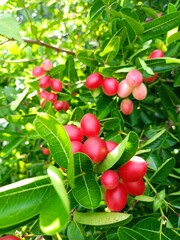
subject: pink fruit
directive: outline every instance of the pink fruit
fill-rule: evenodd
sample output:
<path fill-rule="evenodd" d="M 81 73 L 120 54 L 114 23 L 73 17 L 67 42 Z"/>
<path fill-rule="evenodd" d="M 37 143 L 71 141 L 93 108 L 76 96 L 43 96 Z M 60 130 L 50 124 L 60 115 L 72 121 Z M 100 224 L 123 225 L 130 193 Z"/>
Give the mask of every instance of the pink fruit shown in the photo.
<path fill-rule="evenodd" d="M 133 89 L 132 94 L 135 99 L 140 101 L 146 98 L 147 94 L 147 88 L 145 84 L 143 83 L 140 84 L 140 85 Z"/>
<path fill-rule="evenodd" d="M 64 125 L 64 127 L 71 141 L 82 141 L 83 139 L 83 134 L 80 128 L 74 125 L 70 125 L 71 124 L 67 125 Z"/>
<path fill-rule="evenodd" d="M 103 78 L 101 74 L 96 72 L 91 74 L 87 77 L 86 82 L 86 87 L 91 90 L 92 90 L 96 89 L 102 85 Z"/>
<path fill-rule="evenodd" d="M 138 86 L 142 83 L 143 79 L 143 77 L 140 71 L 139 71 L 135 69 L 136 70 L 131 70 L 126 76 L 126 80 L 129 85 L 129 86 L 133 88 Z"/>
<path fill-rule="evenodd" d="M 102 89 L 104 93 L 108 96 L 112 96 L 116 94 L 118 89 L 118 84 L 119 84 L 117 80 L 114 78 L 107 78 L 103 80 L 102 83 Z"/>
<path fill-rule="evenodd" d="M 163 51 L 162 51 L 158 49 L 157 49 L 153 51 L 152 51 L 149 56 L 149 59 L 158 58 L 160 58 L 165 56 Z"/>
<path fill-rule="evenodd" d="M 151 83 L 155 81 L 158 76 L 157 72 L 156 75 L 155 73 L 152 77 L 146 78 L 144 78 L 143 81 L 147 83 Z"/>
<path fill-rule="evenodd" d="M 84 136 L 89 137 L 91 137 L 98 136 L 100 132 L 100 123 L 96 117 L 96 116 L 90 113 L 86 113 L 88 114 L 85 114 L 82 118 L 80 122 L 80 126 Z"/>
<path fill-rule="evenodd" d="M 134 106 L 133 102 L 131 101 L 133 100 L 127 99 L 123 99 L 120 105 L 120 109 L 124 115 L 130 115 L 132 113 Z"/>
<path fill-rule="evenodd" d="M 100 180 L 102 185 L 105 189 L 112 189 L 116 188 L 119 184 L 119 177 L 117 173 L 118 172 L 116 172 L 113 170 L 108 170 L 104 172 L 103 171 L 103 175 L 102 173 Z"/>
<path fill-rule="evenodd" d="M 39 87 L 42 88 L 48 88 L 51 84 L 51 78 L 48 76 L 44 76 L 40 78 L 39 81 Z"/>
<path fill-rule="evenodd" d="M 46 59 L 44 61 L 43 59 L 42 66 L 45 71 L 50 71 L 52 69 L 53 65 L 51 61 L 52 60 Z"/>
<path fill-rule="evenodd" d="M 32 76 L 38 78 L 39 78 L 45 75 L 45 71 L 42 67 L 39 66 L 35 67 L 32 71 Z"/>
<path fill-rule="evenodd" d="M 133 196 L 138 196 L 143 194 L 145 190 L 145 184 L 143 180 L 141 179 L 135 182 L 125 182 L 123 183 L 127 190 L 127 192 Z"/>
<path fill-rule="evenodd" d="M 106 143 L 108 151 L 109 152 L 110 152 L 119 145 L 115 142 L 110 140 L 107 140 Z"/>
<path fill-rule="evenodd" d="M 82 146 L 83 146 L 82 142 L 78 141 L 71 141 L 72 147 L 72 151 L 73 153 L 82 152 Z"/>
<path fill-rule="evenodd" d="M 57 92 L 61 92 L 63 87 L 63 86 L 62 82 L 58 79 L 52 79 L 51 83 L 51 87 L 53 91 Z"/>
<path fill-rule="evenodd" d="M 125 79 L 121 81 L 118 86 L 118 90 L 117 93 L 119 97 L 124 98 L 128 97 L 131 93 L 132 91 L 132 87 L 129 87 L 131 86 L 127 83 L 126 79 Z"/>

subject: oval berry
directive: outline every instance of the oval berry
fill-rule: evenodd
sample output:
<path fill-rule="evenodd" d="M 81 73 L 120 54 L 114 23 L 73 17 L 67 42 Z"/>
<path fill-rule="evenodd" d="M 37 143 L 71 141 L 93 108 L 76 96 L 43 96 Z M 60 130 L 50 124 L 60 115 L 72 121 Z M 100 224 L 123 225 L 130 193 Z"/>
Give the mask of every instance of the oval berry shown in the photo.
<path fill-rule="evenodd" d="M 46 88 L 50 87 L 51 83 L 51 78 L 48 76 L 44 76 L 40 78 L 39 81 L 39 87 L 42 88 Z"/>
<path fill-rule="evenodd" d="M 82 118 L 80 122 L 80 126 L 84 136 L 89 137 L 91 137 L 98 136 L 100 132 L 100 123 L 96 117 L 96 116 L 90 113 L 86 113 L 88 114 L 85 114 Z"/>
<path fill-rule="evenodd" d="M 126 76 L 126 80 L 129 86 L 133 88 L 139 86 L 143 81 L 143 76 L 140 71 L 139 71 L 135 69 L 136 70 L 131 70 Z"/>
<path fill-rule="evenodd" d="M 104 93 L 108 96 L 112 96 L 116 94 L 118 90 L 118 84 L 119 84 L 117 80 L 114 78 L 107 78 L 103 80 L 102 83 L 102 89 Z"/>
<path fill-rule="evenodd" d="M 125 182 L 123 183 L 127 190 L 127 192 L 133 196 L 137 196 L 142 195 L 145 191 L 145 184 L 143 180 L 141 179 L 135 182 Z"/>
<path fill-rule="evenodd" d="M 118 146 L 118 144 L 116 142 L 109 140 L 106 141 L 106 147 L 107 145 L 108 152 L 110 152 Z"/>
<path fill-rule="evenodd" d="M 144 78 L 143 81 L 147 83 L 151 83 L 155 81 L 157 79 L 158 75 L 157 73 L 155 74 L 151 77 L 148 78 Z"/>
<path fill-rule="evenodd" d="M 128 99 L 124 99 L 121 101 L 120 108 L 120 109 L 124 115 L 130 115 L 132 113 L 134 106 L 133 102 L 131 101 L 133 100 Z"/>
<path fill-rule="evenodd" d="M 102 185 L 105 189 L 112 189 L 116 188 L 119 184 L 119 177 L 117 173 L 118 172 L 116 172 L 113 170 L 108 170 L 104 172 L 103 171 L 103 175 L 102 173 L 100 180 Z"/>
<path fill-rule="evenodd" d="M 157 49 L 153 51 L 152 51 L 149 56 L 149 59 L 158 58 L 160 58 L 165 56 L 163 51 L 162 51 L 158 49 Z"/>
<path fill-rule="evenodd" d="M 47 100 L 54 103 L 56 100 L 57 102 L 57 95 L 55 93 L 49 92 L 47 96 Z"/>
<path fill-rule="evenodd" d="M 96 72 L 91 74 L 87 77 L 86 82 L 86 87 L 91 90 L 92 90 L 96 89 L 102 85 L 103 78 L 101 74 Z"/>
<path fill-rule="evenodd" d="M 108 152 L 106 144 L 106 142 L 102 139 L 98 137 L 89 137 L 84 143 L 82 149 L 83 153 L 84 153 L 89 156 L 93 163 L 97 163 L 103 161 L 106 156 Z"/>
<path fill-rule="evenodd" d="M 78 141 L 71 141 L 72 146 L 72 150 L 73 154 L 78 152 L 82 152 L 82 146 L 83 146 L 82 142 Z"/>
<path fill-rule="evenodd" d="M 43 59 L 42 66 L 45 71 L 50 71 L 52 69 L 53 65 L 51 61 L 52 60 L 46 59 L 44 61 Z"/>
<path fill-rule="evenodd" d="M 112 189 L 106 190 L 105 195 L 105 201 L 108 208 L 112 211 L 121 211 L 126 205 L 128 197 L 127 191 L 125 187 L 122 183 L 119 183 L 119 184 L 116 188 Z"/>
<path fill-rule="evenodd" d="M 19 240 L 21 239 L 13 235 L 8 235 L 0 237 L 0 240 Z"/>
<path fill-rule="evenodd" d="M 141 101 L 145 99 L 147 95 L 147 88 L 145 84 L 143 83 L 141 83 L 141 84 L 133 89 L 132 94 L 135 99 Z"/>
<path fill-rule="evenodd" d="M 132 87 L 130 87 L 130 86 L 125 79 L 121 81 L 118 86 L 118 90 L 117 93 L 119 97 L 124 98 L 128 97 L 131 93 L 132 91 Z"/>
<path fill-rule="evenodd" d="M 45 155 L 49 155 L 50 154 L 50 150 L 48 148 L 42 147 L 41 146 L 42 153 Z"/>
<path fill-rule="evenodd" d="M 64 127 L 71 141 L 82 141 L 83 139 L 83 134 L 81 130 L 81 129 L 74 125 L 64 125 Z"/>
<path fill-rule="evenodd" d="M 124 182 L 135 182 L 143 178 L 147 171 L 147 165 L 146 161 L 142 158 L 138 156 L 134 156 L 126 163 L 121 167 L 118 169 L 118 173 L 120 177 L 121 178 L 122 178 Z"/>
<path fill-rule="evenodd" d="M 38 78 L 39 78 L 45 75 L 45 71 L 42 67 L 39 66 L 35 67 L 32 71 L 32 76 Z"/>
<path fill-rule="evenodd" d="M 52 79 L 51 84 L 51 89 L 56 92 L 61 92 L 63 87 L 63 86 L 62 82 L 58 79 Z"/>

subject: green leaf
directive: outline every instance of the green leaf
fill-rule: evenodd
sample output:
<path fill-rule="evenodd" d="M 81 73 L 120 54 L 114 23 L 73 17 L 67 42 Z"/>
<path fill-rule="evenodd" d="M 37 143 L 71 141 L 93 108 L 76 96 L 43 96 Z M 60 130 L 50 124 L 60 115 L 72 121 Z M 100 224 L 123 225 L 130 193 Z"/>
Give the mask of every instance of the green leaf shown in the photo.
<path fill-rule="evenodd" d="M 148 140 L 143 143 L 142 142 L 141 148 L 143 148 L 151 144 L 160 138 L 166 131 L 166 129 L 162 129 L 161 131 L 156 134 Z"/>
<path fill-rule="evenodd" d="M 163 200 L 165 199 L 166 195 L 165 189 L 164 189 L 158 193 L 155 197 L 153 204 L 153 209 L 155 213 L 162 205 L 164 201 Z"/>
<path fill-rule="evenodd" d="M 119 226 L 118 231 L 119 240 L 147 240 L 150 239 L 145 237 L 137 231 L 134 230 L 126 227 L 120 227 Z"/>
<path fill-rule="evenodd" d="M 107 6 L 103 3 L 104 2 L 100 0 L 96 0 L 92 6 L 90 10 L 87 18 L 89 23 L 90 22 L 91 22 L 95 20 L 103 11 L 106 7 Z"/>
<path fill-rule="evenodd" d="M 8 144 L 4 147 L 3 146 L 3 150 L 2 150 L 0 155 L 2 158 L 6 158 L 7 157 L 12 153 L 13 149 L 17 148 L 21 143 L 25 141 L 25 139 L 21 137 L 21 138 L 18 137 L 14 139 Z"/>
<path fill-rule="evenodd" d="M 75 187 L 72 191 L 74 197 L 79 204 L 86 208 L 90 209 L 94 209 L 98 207 L 101 201 L 101 193 L 100 188 L 97 182 L 93 173 L 93 166 L 91 161 L 87 155 L 81 153 L 77 153 L 74 155 L 75 169 Z"/>
<path fill-rule="evenodd" d="M 180 40 L 180 32 L 178 32 L 180 31 L 176 32 L 168 37 L 167 40 L 168 45 L 169 44 L 176 41 Z"/>
<path fill-rule="evenodd" d="M 57 119 L 50 115 L 45 113 L 39 113 L 34 121 L 34 125 L 36 130 L 41 137 L 48 143 L 50 151 L 55 161 L 58 165 L 63 167 L 67 169 L 68 167 L 68 178 L 69 182 L 73 188 L 74 174 L 74 167 L 72 149 L 70 140 L 63 126 Z"/>
<path fill-rule="evenodd" d="M 86 240 L 86 236 L 85 238 L 86 235 L 84 229 L 82 225 L 75 221 L 71 221 L 71 222 L 68 226 L 67 231 L 67 235 L 69 240 L 74 240 L 74 236 L 76 236 L 76 240 Z"/>
<path fill-rule="evenodd" d="M 103 51 L 100 55 L 102 57 L 106 56 L 105 62 L 109 63 L 110 62 L 116 57 L 119 51 L 120 45 L 120 37 L 118 36 L 114 36 L 114 37 L 110 39 L 110 40 L 107 44 Z"/>
<path fill-rule="evenodd" d="M 138 143 L 139 139 L 137 134 L 134 132 L 130 132 L 122 142 L 113 150 L 111 152 L 107 154 L 106 158 L 101 162 L 99 164 L 95 165 L 94 170 L 96 173 L 100 173 L 105 171 L 111 168 L 115 165 L 116 169 L 117 168 L 121 166 L 127 162 L 130 158 L 134 156 L 136 152 L 138 147 Z"/>
<path fill-rule="evenodd" d="M 1 14 L 0 17 L 0 35 L 2 35 L 10 39 L 14 39 L 20 42 L 21 43 L 23 43 L 23 41 L 19 33 L 20 29 L 19 30 L 19 25 L 15 18 L 9 14 Z"/>
<path fill-rule="evenodd" d="M 90 50 L 82 50 L 77 53 L 77 58 L 78 58 L 80 62 L 84 63 L 86 66 L 95 67 L 98 65 L 98 61 L 95 59 L 94 55 L 94 51 Z"/>
<path fill-rule="evenodd" d="M 51 196 L 43 205 L 43 207 L 40 213 L 40 227 L 43 232 L 44 233 L 50 235 L 55 235 L 56 233 L 61 231 L 67 224 L 69 220 L 70 212 L 70 205 L 67 193 L 64 186 L 61 173 L 60 170 L 53 166 L 50 166 L 47 171 L 50 178 L 53 186 L 56 192 L 54 192 Z"/>
<path fill-rule="evenodd" d="M 100 120 L 105 118 L 112 110 L 115 106 L 116 105 L 116 101 L 111 98 L 113 97 L 102 96 L 97 103 L 97 118 Z"/>
<path fill-rule="evenodd" d="M 13 111 L 15 111 L 26 96 L 28 92 L 29 88 L 25 88 L 23 92 L 17 95 L 16 101 L 15 99 L 11 104 L 10 109 Z"/>
<path fill-rule="evenodd" d="M 84 212 L 86 213 L 76 211 L 74 214 L 74 221 L 85 225 L 98 226 L 106 226 L 115 224 L 115 225 L 117 224 L 118 226 L 121 225 L 127 224 L 132 219 L 132 215 L 130 214 L 115 212 Z"/>
<path fill-rule="evenodd" d="M 156 19 L 157 18 L 158 18 L 157 12 L 152 8 L 146 6 L 142 6 L 141 9 L 145 12 L 147 16 L 151 16 L 151 17 Z"/>
<path fill-rule="evenodd" d="M 141 196 L 137 196 L 134 198 L 138 201 L 145 202 L 153 202 L 154 201 L 154 197 L 152 197 L 144 195 L 139 195 Z"/>
<path fill-rule="evenodd" d="M 46 201 L 53 192 L 53 188 L 51 183 L 49 177 L 45 176 L 40 176 L 31 178 L 19 181 L 15 183 L 10 184 L 0 188 L 0 229 L 7 228 L 28 220 L 39 214 L 42 208 L 42 204 Z"/>
<path fill-rule="evenodd" d="M 77 81 L 77 77 L 76 73 L 75 68 L 74 58 L 71 56 L 70 55 L 66 61 L 64 73 L 64 79 L 68 80 L 73 83 Z"/>
<path fill-rule="evenodd" d="M 174 28 L 179 25 L 180 17 L 180 12 L 178 11 L 160 17 L 160 18 L 155 19 L 145 24 L 144 25 L 144 32 L 142 36 L 146 38 L 146 39 L 150 39 L 150 38 L 158 36 L 168 32 L 170 30 Z"/>
<path fill-rule="evenodd" d="M 170 173 L 173 169 L 175 165 L 176 161 L 173 157 L 168 159 L 155 171 L 155 172 L 152 176 L 150 180 L 151 182 L 162 183 L 164 179 L 166 179 L 169 175 Z"/>
<path fill-rule="evenodd" d="M 160 238 L 160 223 L 157 219 L 153 218 L 149 217 L 151 218 L 148 218 L 144 219 L 136 224 L 133 228 L 133 230 L 134 230 L 141 234 L 146 238 L 148 239 L 159 240 Z"/>

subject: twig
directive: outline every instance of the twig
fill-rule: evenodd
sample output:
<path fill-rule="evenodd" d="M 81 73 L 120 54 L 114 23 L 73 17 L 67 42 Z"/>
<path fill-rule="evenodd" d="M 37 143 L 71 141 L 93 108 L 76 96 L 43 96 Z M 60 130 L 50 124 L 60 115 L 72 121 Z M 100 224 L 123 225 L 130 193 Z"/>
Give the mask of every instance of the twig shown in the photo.
<path fill-rule="evenodd" d="M 30 44 L 35 44 L 43 46 L 47 48 L 53 49 L 54 50 L 58 52 L 63 52 L 71 55 L 75 55 L 75 52 L 68 50 L 56 47 L 52 45 L 46 43 L 39 40 L 35 40 L 26 38 L 23 38 L 23 41 Z"/>

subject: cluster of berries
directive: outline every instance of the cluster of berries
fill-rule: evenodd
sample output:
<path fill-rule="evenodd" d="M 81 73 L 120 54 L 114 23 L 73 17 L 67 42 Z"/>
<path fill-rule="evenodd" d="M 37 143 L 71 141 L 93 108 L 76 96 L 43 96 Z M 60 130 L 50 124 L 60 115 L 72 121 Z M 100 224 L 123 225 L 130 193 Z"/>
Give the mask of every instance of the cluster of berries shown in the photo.
<path fill-rule="evenodd" d="M 154 74 L 152 77 L 148 78 L 143 78 L 143 76 L 139 70 L 135 69 L 134 69 L 127 73 L 126 78 L 118 82 L 118 80 L 114 78 L 103 78 L 103 77 L 100 73 L 96 72 L 89 75 L 86 80 L 86 87 L 90 90 L 94 90 L 102 86 L 102 90 L 106 96 L 113 96 L 117 95 L 121 98 L 123 98 L 120 105 L 120 110 L 121 110 L 123 114 L 128 115 L 132 113 L 134 106 L 133 101 L 130 99 L 126 97 L 128 97 L 132 94 L 134 98 L 135 99 L 141 101 L 145 99 L 147 95 L 147 88 L 143 81 L 146 83 L 150 83 L 152 82 L 157 78 L 158 74 Z M 149 59 L 163 57 L 164 53 L 160 50 L 157 49 L 150 53 L 149 58 Z"/>
<path fill-rule="evenodd" d="M 107 207 L 112 211 L 121 211 L 126 205 L 128 198 L 128 194 L 132 195 L 133 196 L 138 196 L 143 194 L 145 190 L 145 184 L 143 178 L 145 175 L 147 171 L 147 165 L 146 161 L 142 158 L 138 156 L 137 156 L 132 157 L 132 158 L 116 171 L 114 170 L 108 170 L 102 173 L 100 180 L 103 187 L 104 187 L 105 191 L 104 197 Z"/>
<path fill-rule="evenodd" d="M 72 146 L 72 153 L 81 152 L 87 155 L 88 155 L 92 162 L 93 163 L 97 163 L 103 161 L 108 153 L 114 149 L 118 144 L 116 142 L 112 141 L 106 141 L 98 136 L 100 133 L 101 128 L 100 127 L 100 123 L 99 121 L 94 114 L 90 113 L 86 113 L 82 118 L 80 122 L 80 127 L 73 125 L 70 124 L 64 125 L 64 127 L 70 139 Z"/>
<path fill-rule="evenodd" d="M 41 103 L 41 107 L 45 107 L 44 106 L 47 100 L 53 104 L 55 110 L 57 111 L 61 110 L 66 111 L 69 109 L 69 103 L 66 101 L 62 101 L 58 100 L 58 96 L 57 93 L 62 91 L 63 87 L 62 81 L 56 78 L 51 78 L 47 73 L 53 68 L 53 64 L 52 63 L 49 59 L 45 59 L 42 63 L 42 65 L 40 66 L 36 66 L 32 71 L 32 73 L 33 77 L 37 78 L 39 82 L 39 86 L 41 90 L 40 89 L 39 95 L 42 100 L 43 100 Z M 49 91 L 46 90 L 49 89 Z"/>

